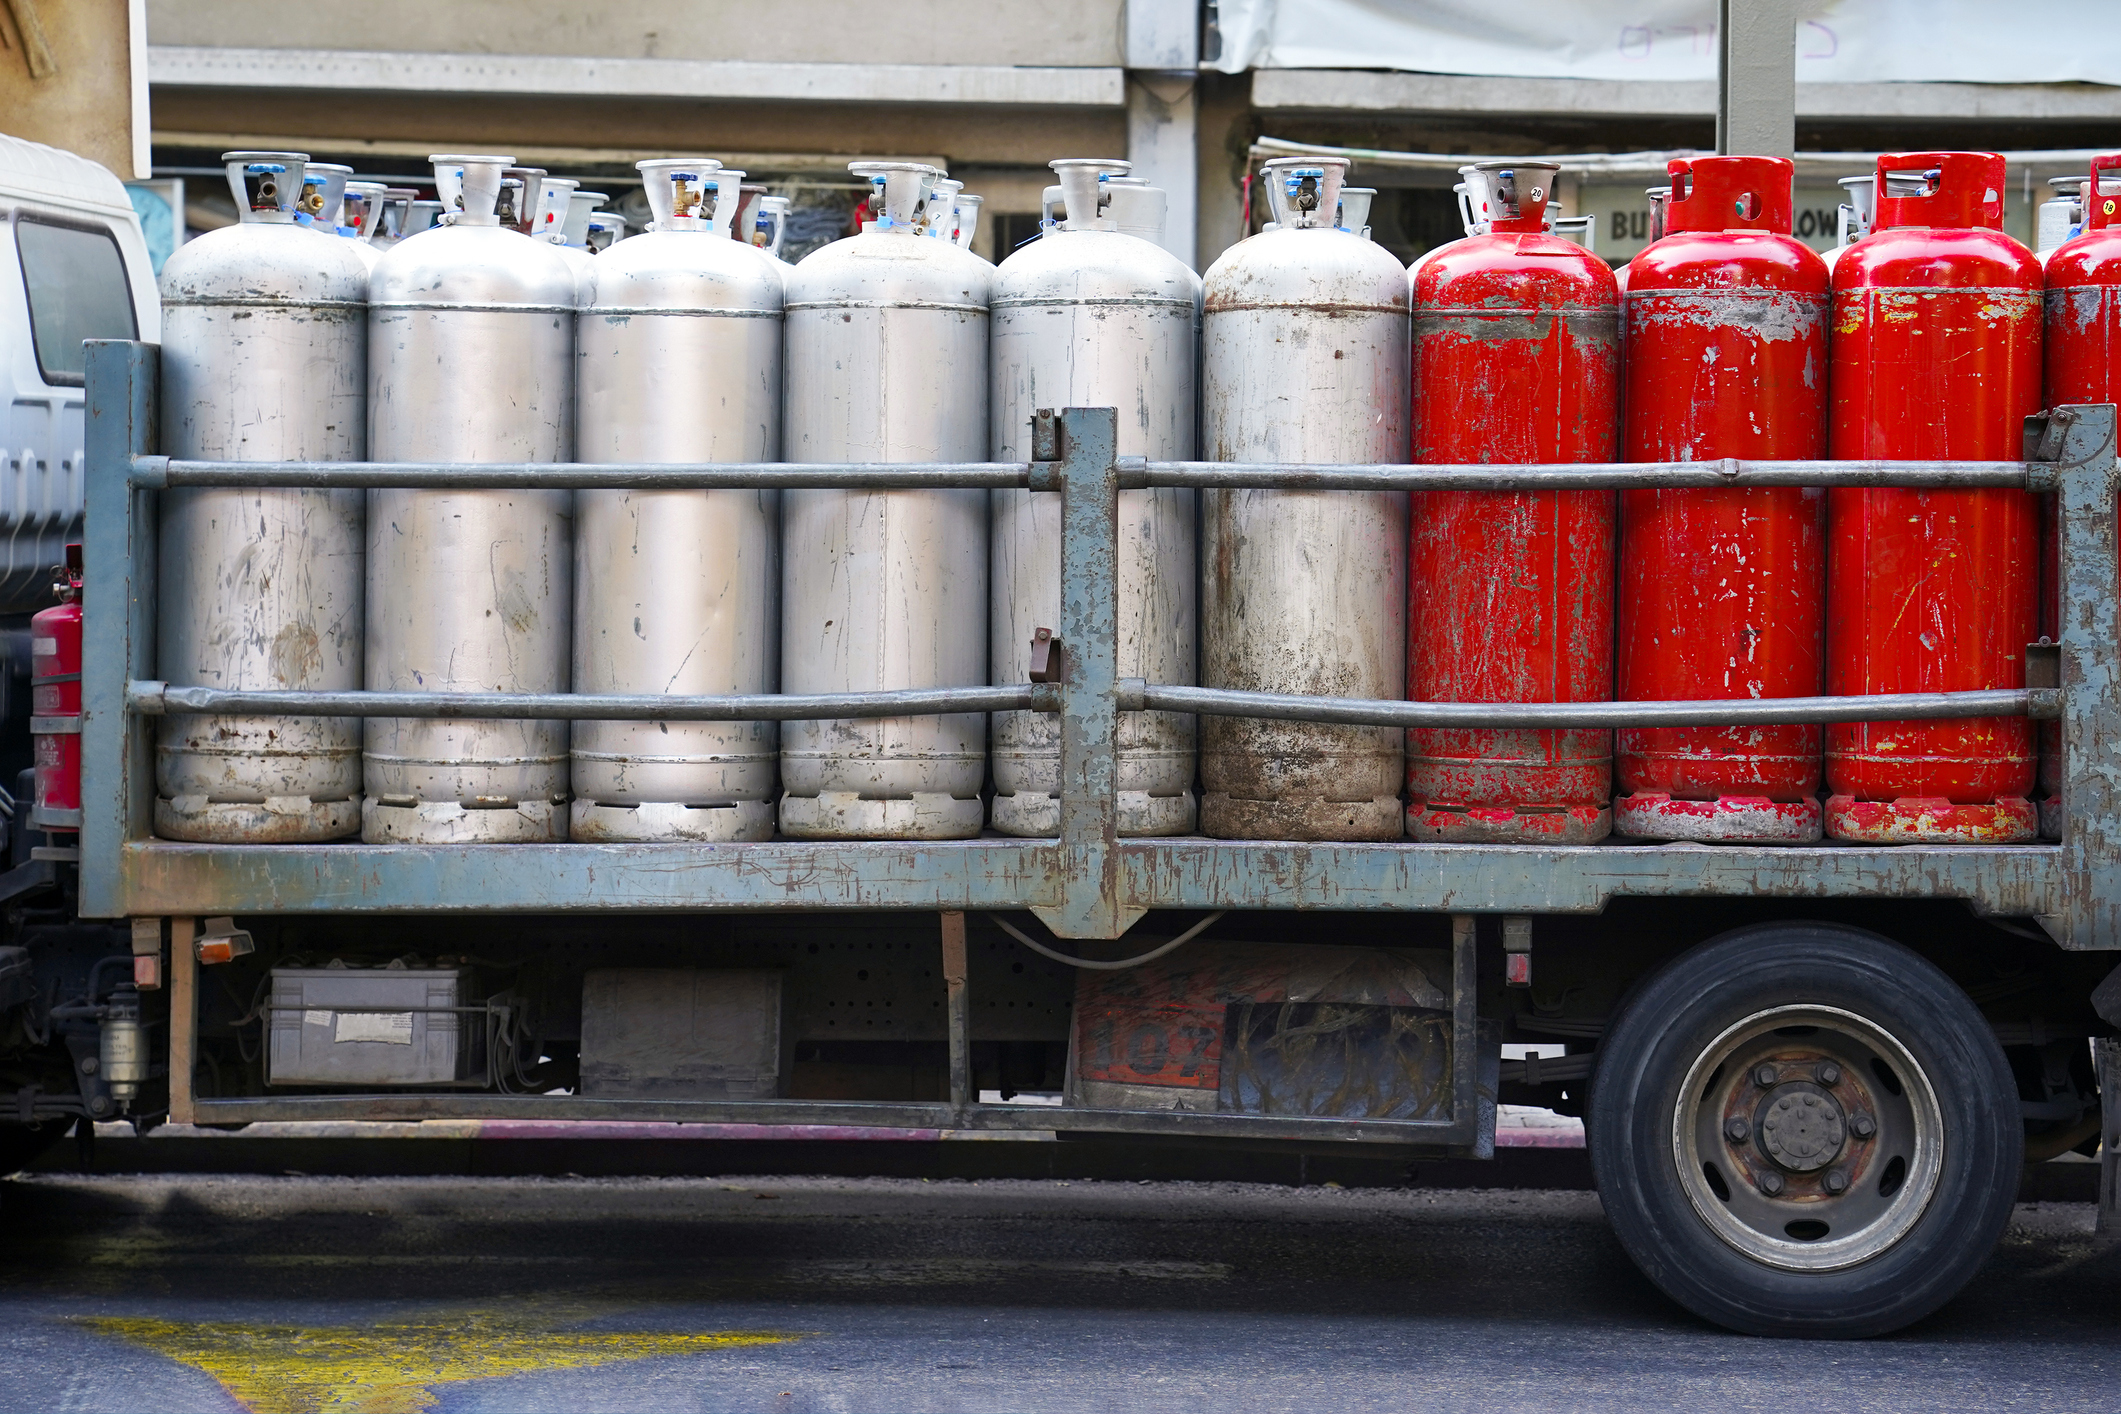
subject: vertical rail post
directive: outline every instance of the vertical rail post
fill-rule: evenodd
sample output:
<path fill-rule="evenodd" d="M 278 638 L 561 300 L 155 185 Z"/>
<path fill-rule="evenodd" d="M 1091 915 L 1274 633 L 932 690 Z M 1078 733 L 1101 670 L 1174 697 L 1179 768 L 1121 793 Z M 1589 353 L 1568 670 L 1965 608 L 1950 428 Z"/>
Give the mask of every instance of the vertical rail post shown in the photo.
<path fill-rule="evenodd" d="M 1060 413 L 1062 524 L 1062 599 L 1060 633 L 1063 658 L 1060 765 L 1062 904 L 1034 910 L 1056 935 L 1069 938 L 1116 938 L 1146 911 L 1123 902 L 1117 830 L 1117 412 L 1109 408 L 1069 408 Z"/>
<path fill-rule="evenodd" d="M 1454 913 L 1451 917 L 1453 943 L 1452 1036 L 1452 1124 L 1456 1143 L 1470 1147 L 1478 1144 L 1481 1109 L 1478 1092 L 1479 1056 L 1477 915 Z"/>
<path fill-rule="evenodd" d="M 157 516 L 155 492 L 134 489 L 129 478 L 131 456 L 154 450 L 159 348 L 134 341 L 90 341 L 86 344 L 85 539 L 82 766 L 83 772 L 79 913 L 85 917 L 121 917 L 129 913 L 122 860 L 122 844 L 149 835 L 153 795 L 151 722 L 127 716 L 123 689 L 129 678 L 153 678 Z"/>
<path fill-rule="evenodd" d="M 940 914 L 942 967 L 946 991 L 946 1020 L 948 1040 L 949 1102 L 961 1116 L 976 1097 L 972 1085 L 968 959 L 965 918 L 962 911 L 946 911 Z"/>
<path fill-rule="evenodd" d="M 2062 408 L 2027 421 L 2028 457 L 2056 466 L 2061 600 L 2063 866 L 2065 914 L 2040 920 L 2064 947 L 2082 949 L 2121 947 L 2121 610 L 2114 590 L 2121 577 L 2116 541 L 2116 409 L 2112 404 Z"/>
<path fill-rule="evenodd" d="M 195 1115 L 193 1087 L 196 1058 L 198 962 L 196 948 L 197 920 L 183 915 L 170 919 L 169 1002 L 169 1030 L 167 1072 L 170 1122 L 185 1124 L 194 1122 Z M 266 1030 L 269 1045 L 271 1027 L 268 1020 Z"/>

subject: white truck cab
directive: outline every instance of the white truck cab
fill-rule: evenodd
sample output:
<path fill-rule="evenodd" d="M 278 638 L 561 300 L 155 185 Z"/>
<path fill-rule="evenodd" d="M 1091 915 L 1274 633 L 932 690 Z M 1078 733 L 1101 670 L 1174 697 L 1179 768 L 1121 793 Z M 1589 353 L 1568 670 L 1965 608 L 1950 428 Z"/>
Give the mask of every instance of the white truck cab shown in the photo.
<path fill-rule="evenodd" d="M 6 399 L 0 406 L 0 616 L 26 613 L 50 602 L 50 569 L 63 559 L 64 544 L 80 535 L 84 504 L 83 459 L 85 412 L 83 340 L 111 338 L 160 342 L 160 306 L 154 276 L 139 221 L 119 179 L 99 164 L 52 147 L 0 134 L 0 392 Z"/>

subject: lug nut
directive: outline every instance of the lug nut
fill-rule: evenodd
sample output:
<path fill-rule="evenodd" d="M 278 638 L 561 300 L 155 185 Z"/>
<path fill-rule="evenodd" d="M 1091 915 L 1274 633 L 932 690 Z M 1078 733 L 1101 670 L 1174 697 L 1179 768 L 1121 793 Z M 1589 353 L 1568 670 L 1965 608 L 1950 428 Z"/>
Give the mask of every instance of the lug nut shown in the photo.
<path fill-rule="evenodd" d="M 1876 1133 L 1876 1121 L 1869 1114 L 1858 1112 L 1849 1119 L 1849 1130 L 1857 1139 L 1869 1139 Z"/>
<path fill-rule="evenodd" d="M 1772 1087 L 1777 1081 L 1777 1069 L 1771 1064 L 1763 1063 L 1753 1069 L 1752 1078 L 1756 1085 L 1762 1088 Z"/>
<path fill-rule="evenodd" d="M 1743 1144 L 1750 1136 L 1750 1127 L 1746 1118 L 1734 1116 L 1725 1122 L 1724 1133 L 1729 1142 L 1736 1144 Z"/>
<path fill-rule="evenodd" d="M 1785 1181 L 1781 1173 L 1770 1170 L 1759 1175 L 1757 1182 L 1760 1190 L 1766 1195 L 1772 1197 L 1780 1195 L 1785 1188 Z"/>
<path fill-rule="evenodd" d="M 1840 1168 L 1827 1170 L 1821 1181 L 1823 1190 L 1830 1195 L 1840 1195 L 1849 1188 L 1849 1179 L 1847 1173 Z"/>
<path fill-rule="evenodd" d="M 1839 1083 L 1842 1077 L 1842 1071 L 1838 1065 L 1830 1061 L 1821 1063 L 1817 1069 L 1816 1074 L 1818 1081 L 1821 1085 L 1830 1087 Z"/>

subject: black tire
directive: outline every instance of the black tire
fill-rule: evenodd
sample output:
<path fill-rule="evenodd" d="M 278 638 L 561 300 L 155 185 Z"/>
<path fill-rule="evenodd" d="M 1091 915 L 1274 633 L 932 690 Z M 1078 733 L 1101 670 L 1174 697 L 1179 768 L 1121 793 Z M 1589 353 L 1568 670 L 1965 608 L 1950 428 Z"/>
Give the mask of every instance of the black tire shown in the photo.
<path fill-rule="evenodd" d="M 1587 1140 L 1598 1192 L 1616 1236 L 1646 1276 L 1680 1305 L 1729 1329 L 1760 1336 L 1861 1339 L 1893 1331 L 1934 1311 L 1963 1288 L 1986 1260 L 2009 1219 L 2021 1175 L 2023 1137 L 2015 1082 L 1995 1036 L 1965 993 L 1926 959 L 1887 938 L 1831 924 L 1777 924 L 1748 927 L 1706 942 L 1671 962 L 1634 990 L 1601 1040 Z M 1841 1130 L 1783 1127 L 1779 1148 L 1764 1117 L 1747 1129 L 1746 1114 L 1792 1119 L 1792 1105 L 1816 1105 L 1841 1118 Z M 1865 1051 L 1874 1054 L 1858 1079 L 1830 1063 Z M 1843 1233 L 1805 1214 L 1849 1219 Z M 1786 1212 L 1799 1213 L 1780 1236 L 1771 1225 Z M 1804 1261 L 1847 1263 L 1830 1269 L 1798 1270 Z M 1904 1151 L 1896 1184 L 1888 1150 Z M 1918 1136 L 1940 1130 L 1941 1152 Z M 1829 1074 L 1841 1094 L 1814 1082 Z M 1848 1253 L 1830 1256 L 1829 1236 Z M 1794 1111 L 1800 1122 L 1823 1111 Z M 1873 1139 L 1854 1138 L 1868 1123 Z"/>

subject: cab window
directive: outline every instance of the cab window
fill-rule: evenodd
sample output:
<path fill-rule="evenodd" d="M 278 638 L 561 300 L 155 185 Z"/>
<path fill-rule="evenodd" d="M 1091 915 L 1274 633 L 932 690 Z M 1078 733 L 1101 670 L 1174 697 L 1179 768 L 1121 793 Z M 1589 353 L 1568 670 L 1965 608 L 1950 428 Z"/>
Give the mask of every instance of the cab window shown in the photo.
<path fill-rule="evenodd" d="M 15 235 L 26 291 L 35 352 L 46 385 L 83 385 L 84 339 L 134 339 L 137 334 L 130 285 L 118 245 L 107 232 L 57 224 L 24 215 L 16 222 Z"/>

